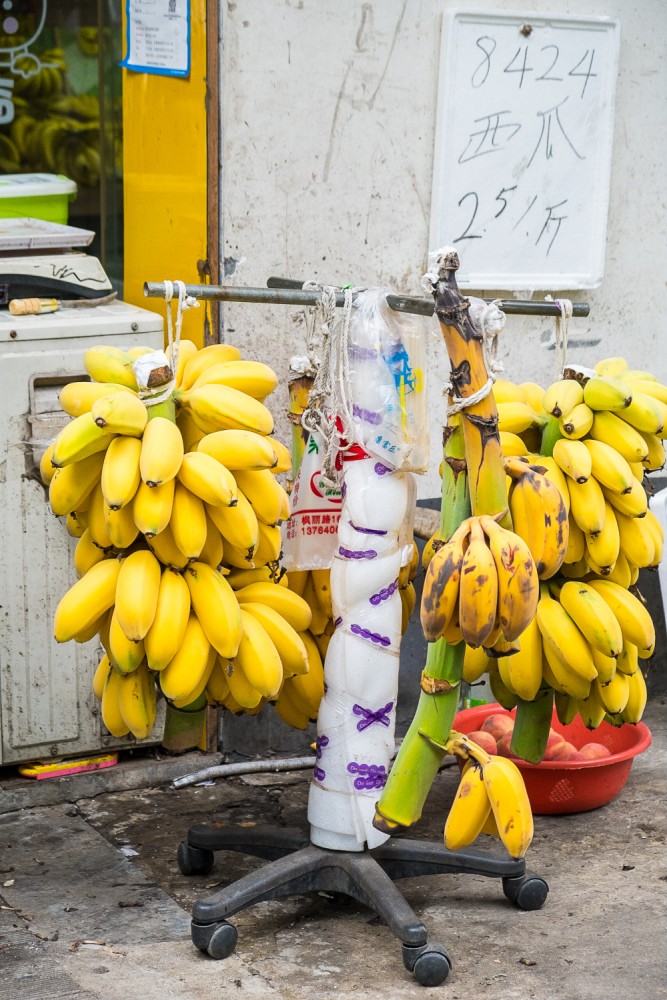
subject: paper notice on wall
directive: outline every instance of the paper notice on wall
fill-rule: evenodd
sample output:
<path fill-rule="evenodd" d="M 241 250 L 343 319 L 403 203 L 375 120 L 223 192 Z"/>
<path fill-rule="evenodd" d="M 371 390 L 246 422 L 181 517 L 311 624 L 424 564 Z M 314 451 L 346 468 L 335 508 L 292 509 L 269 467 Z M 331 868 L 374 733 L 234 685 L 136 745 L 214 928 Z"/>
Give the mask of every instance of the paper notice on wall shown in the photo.
<path fill-rule="evenodd" d="M 121 65 L 133 71 L 154 74 L 187 77 L 190 71 L 190 0 L 127 0 L 126 9 L 127 41 L 126 55 Z"/>

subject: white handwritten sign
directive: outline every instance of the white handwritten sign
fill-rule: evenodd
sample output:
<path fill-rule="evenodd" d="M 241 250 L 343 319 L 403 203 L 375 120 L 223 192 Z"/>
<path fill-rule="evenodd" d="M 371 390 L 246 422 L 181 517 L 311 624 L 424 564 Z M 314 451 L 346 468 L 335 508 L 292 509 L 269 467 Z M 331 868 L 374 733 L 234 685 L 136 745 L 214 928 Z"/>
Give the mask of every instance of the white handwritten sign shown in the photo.
<path fill-rule="evenodd" d="M 603 278 L 619 40 L 619 22 L 605 18 L 546 17 L 534 14 L 502 14 L 453 11 L 446 16 L 443 29 L 435 150 L 430 249 L 453 244 L 461 256 L 460 284 L 476 289 L 571 289 L 596 287 Z"/>

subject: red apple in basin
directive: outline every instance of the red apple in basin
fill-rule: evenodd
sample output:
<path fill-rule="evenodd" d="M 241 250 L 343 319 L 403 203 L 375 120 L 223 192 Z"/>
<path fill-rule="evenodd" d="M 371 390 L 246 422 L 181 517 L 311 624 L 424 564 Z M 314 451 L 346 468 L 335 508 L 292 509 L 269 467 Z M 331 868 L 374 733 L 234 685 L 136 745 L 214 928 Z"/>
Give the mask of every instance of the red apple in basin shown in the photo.
<path fill-rule="evenodd" d="M 480 728 L 481 730 L 491 734 L 497 743 L 504 734 L 513 730 L 514 722 L 513 718 L 508 714 L 494 713 L 485 719 Z"/>

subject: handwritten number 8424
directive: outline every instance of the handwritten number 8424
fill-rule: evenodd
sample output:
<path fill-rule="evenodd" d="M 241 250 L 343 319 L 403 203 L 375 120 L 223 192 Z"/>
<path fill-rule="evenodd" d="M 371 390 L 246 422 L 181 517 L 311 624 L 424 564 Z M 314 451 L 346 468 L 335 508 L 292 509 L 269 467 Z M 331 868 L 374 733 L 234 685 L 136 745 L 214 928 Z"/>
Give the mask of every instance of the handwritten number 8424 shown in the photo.
<path fill-rule="evenodd" d="M 492 67 L 492 57 L 497 47 L 496 39 L 485 35 L 476 39 L 475 46 L 483 52 L 483 57 L 472 73 L 471 82 L 472 88 L 479 89 L 487 81 Z M 518 86 L 521 90 L 525 75 L 536 72 L 536 67 L 528 64 L 528 45 L 518 48 L 502 71 L 506 74 L 516 74 L 518 78 Z M 583 82 L 580 98 L 583 98 L 590 79 L 598 76 L 593 70 L 595 48 L 585 50 L 583 55 L 567 73 L 569 77 L 582 77 Z M 562 82 L 564 77 L 553 74 L 560 57 L 560 48 L 554 44 L 548 44 L 540 48 L 540 53 L 552 53 L 544 58 L 551 61 L 540 74 L 534 77 L 535 82 Z"/>

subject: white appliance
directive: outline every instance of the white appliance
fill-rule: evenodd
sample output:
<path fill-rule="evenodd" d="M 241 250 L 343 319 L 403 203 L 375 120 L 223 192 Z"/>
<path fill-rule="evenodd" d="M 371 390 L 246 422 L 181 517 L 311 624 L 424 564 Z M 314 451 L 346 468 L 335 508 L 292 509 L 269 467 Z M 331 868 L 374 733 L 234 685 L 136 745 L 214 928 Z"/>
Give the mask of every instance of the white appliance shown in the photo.
<path fill-rule="evenodd" d="M 98 345 L 163 347 L 163 322 L 157 314 L 117 300 L 107 305 L 69 309 L 38 316 L 14 316 L 0 309 L 0 509 L 2 516 L 0 538 L 0 765 L 137 745 L 133 738 L 114 739 L 104 728 L 91 685 L 93 674 L 101 655 L 98 642 L 57 644 L 53 638 L 53 615 L 61 595 L 77 580 L 71 559 L 76 540 L 69 536 L 62 521 L 51 513 L 38 471 L 40 456 L 68 417 L 60 410 L 56 396 L 64 383 L 87 378 L 83 366 L 84 349 Z M 144 743 L 160 742 L 164 715 L 162 711 L 151 735 Z"/>

